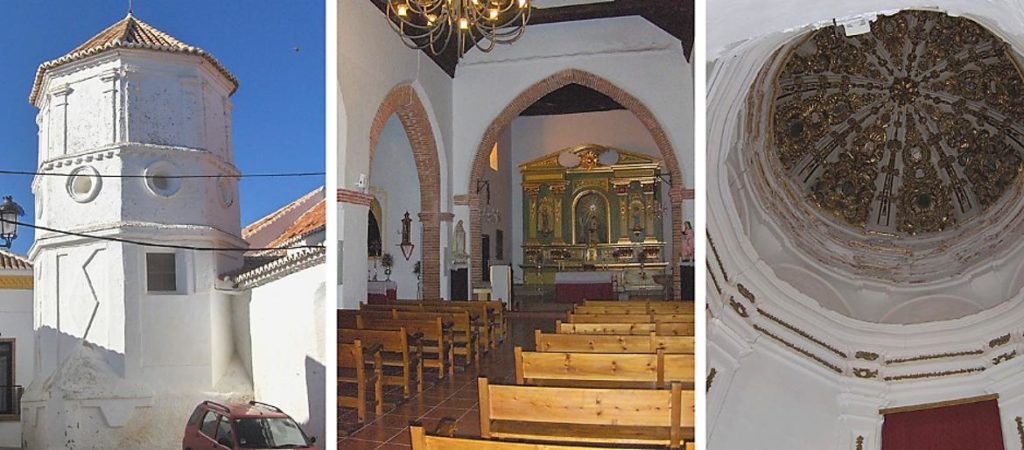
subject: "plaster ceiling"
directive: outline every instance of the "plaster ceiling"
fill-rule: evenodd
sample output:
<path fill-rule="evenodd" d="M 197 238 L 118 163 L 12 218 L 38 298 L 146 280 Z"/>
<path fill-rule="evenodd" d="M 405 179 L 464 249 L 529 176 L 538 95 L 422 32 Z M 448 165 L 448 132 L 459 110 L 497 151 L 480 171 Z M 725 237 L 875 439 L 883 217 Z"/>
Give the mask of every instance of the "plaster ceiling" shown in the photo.
<path fill-rule="evenodd" d="M 691 56 L 694 38 L 694 8 L 692 0 L 534 0 L 526 33 L 530 32 L 530 27 L 568 22 L 630 16 L 640 16 L 680 40 L 687 59 Z M 459 60 L 456 46 L 450 45 L 445 51 L 437 55 L 424 51 L 436 64 L 450 76 L 454 77 Z M 369 0 L 385 15 L 388 0 Z"/>

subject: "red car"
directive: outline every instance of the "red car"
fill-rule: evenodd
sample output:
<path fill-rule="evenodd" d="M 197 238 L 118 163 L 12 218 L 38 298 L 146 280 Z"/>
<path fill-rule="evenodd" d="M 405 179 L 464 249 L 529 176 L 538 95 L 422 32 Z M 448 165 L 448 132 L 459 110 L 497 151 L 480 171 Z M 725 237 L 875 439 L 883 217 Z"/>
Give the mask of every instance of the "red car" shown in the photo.
<path fill-rule="evenodd" d="M 278 408 L 271 405 L 254 401 L 245 404 L 205 401 L 196 407 L 186 426 L 182 446 L 183 450 L 205 450 L 209 449 L 224 450 L 247 449 L 301 449 L 316 450 L 315 437 L 307 437 L 295 421 Z"/>

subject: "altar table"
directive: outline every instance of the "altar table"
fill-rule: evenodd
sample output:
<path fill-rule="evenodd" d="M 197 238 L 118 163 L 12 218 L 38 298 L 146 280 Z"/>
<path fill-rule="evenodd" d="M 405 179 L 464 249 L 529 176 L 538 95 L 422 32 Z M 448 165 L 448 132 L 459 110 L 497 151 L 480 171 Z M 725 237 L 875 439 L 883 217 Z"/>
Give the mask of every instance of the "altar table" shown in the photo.
<path fill-rule="evenodd" d="M 555 274 L 555 285 L 556 301 L 563 303 L 579 303 L 587 299 L 605 299 L 614 298 L 613 279 L 613 274 L 609 272 L 560 272 Z"/>
<path fill-rule="evenodd" d="M 367 303 L 370 304 L 380 304 L 397 301 L 397 283 L 394 281 L 368 281 L 367 292 L 368 292 Z"/>

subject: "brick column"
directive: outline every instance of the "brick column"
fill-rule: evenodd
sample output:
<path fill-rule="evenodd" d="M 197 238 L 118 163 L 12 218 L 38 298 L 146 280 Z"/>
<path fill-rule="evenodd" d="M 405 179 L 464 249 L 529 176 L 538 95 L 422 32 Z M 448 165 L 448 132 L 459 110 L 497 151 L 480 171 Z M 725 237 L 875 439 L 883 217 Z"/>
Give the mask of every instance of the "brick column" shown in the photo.
<path fill-rule="evenodd" d="M 440 259 L 441 255 L 440 240 L 440 224 L 442 213 L 436 212 L 420 212 L 419 217 L 422 225 L 421 252 L 421 272 L 422 294 L 424 299 L 440 299 Z"/>
<path fill-rule="evenodd" d="M 694 190 L 680 187 L 673 187 L 669 190 L 669 194 L 671 203 L 672 223 L 672 256 L 671 263 L 673 267 L 672 287 L 673 297 L 677 298 L 681 296 L 681 292 L 678 291 L 680 285 L 681 277 L 679 266 L 679 261 L 682 256 L 684 243 L 683 226 L 683 199 L 694 199 Z"/>

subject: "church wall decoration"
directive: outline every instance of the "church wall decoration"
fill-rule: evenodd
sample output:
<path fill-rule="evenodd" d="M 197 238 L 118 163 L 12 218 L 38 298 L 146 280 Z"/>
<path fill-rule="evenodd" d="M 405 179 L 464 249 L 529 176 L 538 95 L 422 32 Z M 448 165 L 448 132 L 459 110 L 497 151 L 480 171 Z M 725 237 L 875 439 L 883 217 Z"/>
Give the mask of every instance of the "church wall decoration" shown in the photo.
<path fill-rule="evenodd" d="M 591 268 L 599 270 L 633 270 L 642 266 L 653 274 L 664 272 L 667 265 L 663 220 L 656 212 L 660 210 L 662 161 L 655 157 L 596 144 L 587 144 L 558 151 L 520 165 L 523 194 L 523 268 L 567 271 Z"/>

